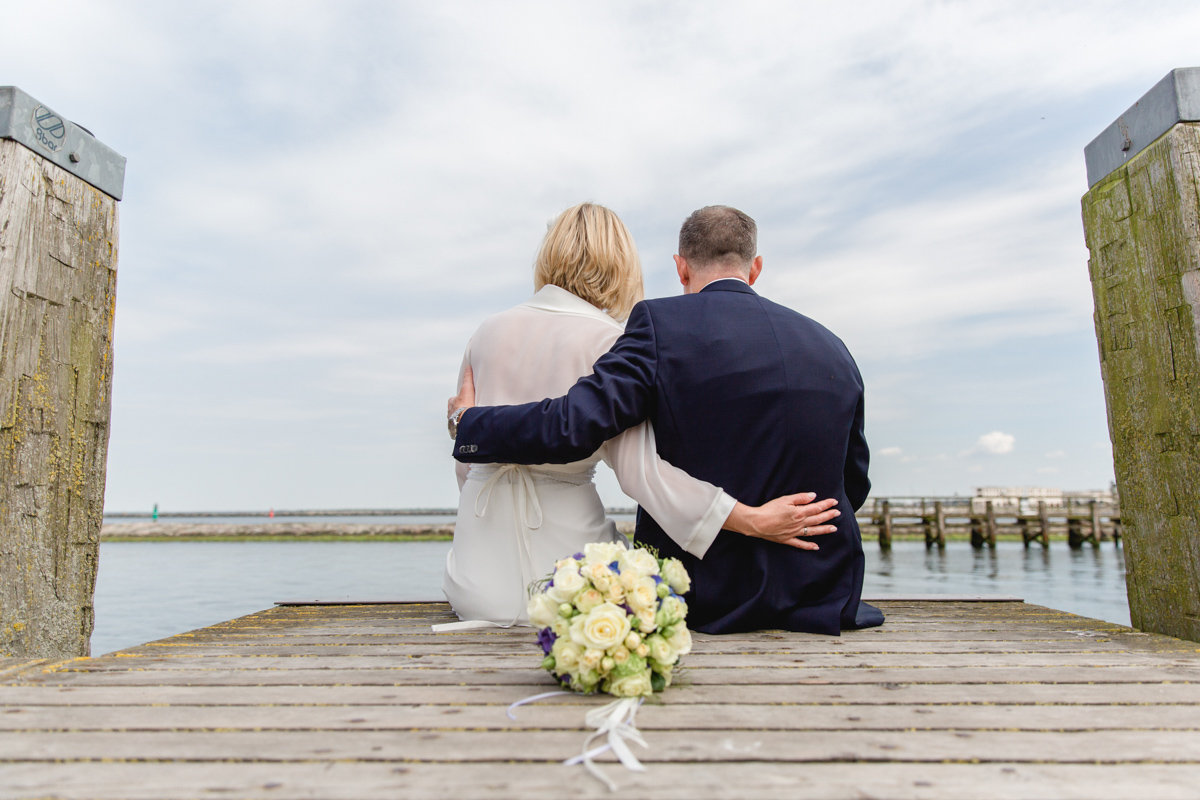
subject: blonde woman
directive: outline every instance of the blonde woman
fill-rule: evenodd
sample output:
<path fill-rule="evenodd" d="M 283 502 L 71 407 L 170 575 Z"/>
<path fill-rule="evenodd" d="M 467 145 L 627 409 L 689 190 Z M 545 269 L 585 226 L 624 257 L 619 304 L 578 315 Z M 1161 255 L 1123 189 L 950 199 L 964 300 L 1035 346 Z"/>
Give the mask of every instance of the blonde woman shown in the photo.
<path fill-rule="evenodd" d="M 456 464 L 460 497 L 454 541 L 446 563 L 443 589 L 461 622 L 434 627 L 438 630 L 526 623 L 527 584 L 551 572 L 557 560 L 582 550 L 586 543 L 624 541 L 605 512 L 593 481 L 596 464 L 602 460 L 613 469 L 621 486 L 682 548 L 701 557 L 734 513 L 759 512 L 754 521 L 758 532 L 794 528 L 797 517 L 784 505 L 748 509 L 717 487 L 693 478 L 658 458 L 652 426 L 646 422 L 615 437 L 586 459 L 566 465 Z M 459 386 L 473 382 L 476 404 L 489 406 L 527 403 L 562 395 L 614 344 L 633 305 L 643 298 L 642 271 L 632 236 L 616 214 L 602 206 L 586 202 L 566 210 L 552 222 L 534 262 L 534 297 L 483 322 L 468 344 L 459 375 Z"/>

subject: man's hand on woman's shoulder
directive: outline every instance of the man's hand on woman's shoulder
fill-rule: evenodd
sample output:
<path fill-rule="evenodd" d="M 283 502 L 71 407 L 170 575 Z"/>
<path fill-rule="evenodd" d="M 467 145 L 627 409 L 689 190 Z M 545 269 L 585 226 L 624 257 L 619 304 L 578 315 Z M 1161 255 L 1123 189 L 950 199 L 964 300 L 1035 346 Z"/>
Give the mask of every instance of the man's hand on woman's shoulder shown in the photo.
<path fill-rule="evenodd" d="M 753 507 L 738 502 L 726 521 L 724 529 L 806 550 L 819 550 L 819 545 L 800 537 L 810 537 L 836 532 L 836 525 L 824 524 L 841 515 L 835 499 L 828 499 L 817 502 L 815 493 L 801 493 L 777 498 L 761 506 Z"/>

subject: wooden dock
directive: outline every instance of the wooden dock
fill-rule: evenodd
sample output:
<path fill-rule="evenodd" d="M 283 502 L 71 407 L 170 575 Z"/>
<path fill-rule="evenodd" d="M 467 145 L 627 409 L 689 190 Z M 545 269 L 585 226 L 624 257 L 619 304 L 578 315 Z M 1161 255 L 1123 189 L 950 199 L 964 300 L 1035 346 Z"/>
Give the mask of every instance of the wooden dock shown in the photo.
<path fill-rule="evenodd" d="M 649 771 L 636 775 L 611 762 L 603 765 L 626 798 L 1200 798 L 1200 645 L 1022 603 L 896 601 L 882 604 L 889 620 L 883 628 L 830 637 L 774 632 L 697 638 L 679 684 L 637 715 L 651 750 L 638 751 Z M 603 698 L 558 697 L 505 714 L 508 703 L 552 688 L 529 630 L 430 634 L 428 625 L 452 618 L 444 603 L 277 608 L 103 657 L 62 662 L 0 662 L 0 798 L 550 798 L 610 796 L 585 770 L 557 763 L 578 753 L 585 736 L 583 713 Z"/>

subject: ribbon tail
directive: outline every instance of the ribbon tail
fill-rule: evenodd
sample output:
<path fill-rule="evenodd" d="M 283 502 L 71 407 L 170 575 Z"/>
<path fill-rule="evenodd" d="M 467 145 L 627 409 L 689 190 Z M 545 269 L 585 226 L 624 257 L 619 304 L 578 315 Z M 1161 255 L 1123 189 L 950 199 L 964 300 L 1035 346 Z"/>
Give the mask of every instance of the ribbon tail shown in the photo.
<path fill-rule="evenodd" d="M 574 694 L 573 692 L 560 690 L 536 694 L 515 702 L 508 707 L 507 714 L 511 720 L 516 721 L 516 718 L 513 712 L 517 708 L 523 705 L 531 703 L 554 696 Z"/>
<path fill-rule="evenodd" d="M 620 727 L 609 732 L 608 737 L 608 742 L 620 762 L 630 771 L 645 772 L 646 768 L 636 757 L 629 748 L 624 739 L 623 731 Z"/>
<path fill-rule="evenodd" d="M 609 791 L 615 793 L 618 788 L 614 781 L 604 774 L 594 762 L 589 758 L 585 758 L 583 761 L 584 766 L 592 775 L 605 784 Z"/>

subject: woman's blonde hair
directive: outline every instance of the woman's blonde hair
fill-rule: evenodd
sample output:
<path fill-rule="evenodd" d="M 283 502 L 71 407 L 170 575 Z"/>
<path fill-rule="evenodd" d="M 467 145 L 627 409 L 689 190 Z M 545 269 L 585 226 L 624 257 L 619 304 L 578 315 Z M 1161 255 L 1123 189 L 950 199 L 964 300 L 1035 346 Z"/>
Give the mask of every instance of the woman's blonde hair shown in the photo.
<path fill-rule="evenodd" d="M 644 295 L 641 265 L 632 235 L 616 214 L 606 207 L 591 203 L 582 203 L 564 211 L 551 223 L 534 263 L 535 291 L 549 284 L 553 284 L 585 300 L 620 322 L 625 320 L 633 307 Z"/>

